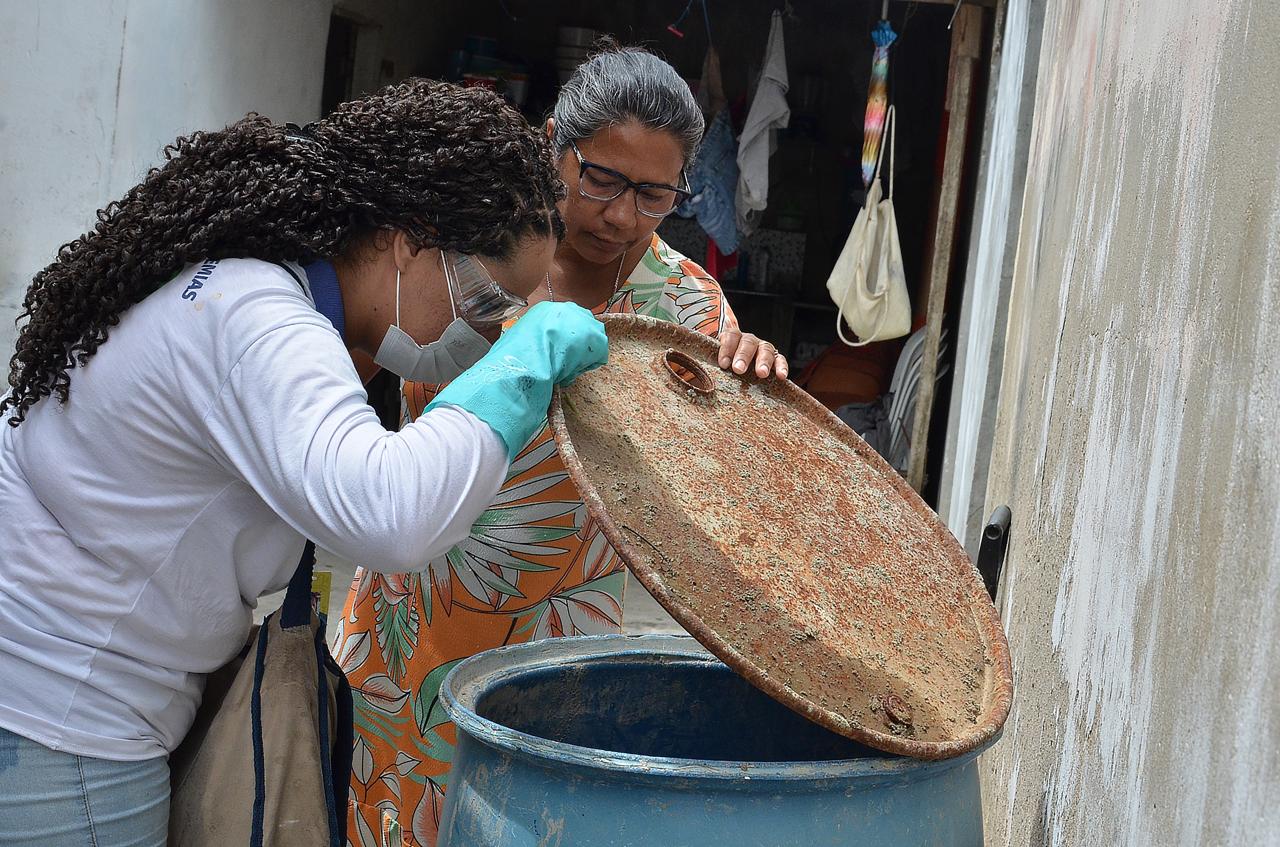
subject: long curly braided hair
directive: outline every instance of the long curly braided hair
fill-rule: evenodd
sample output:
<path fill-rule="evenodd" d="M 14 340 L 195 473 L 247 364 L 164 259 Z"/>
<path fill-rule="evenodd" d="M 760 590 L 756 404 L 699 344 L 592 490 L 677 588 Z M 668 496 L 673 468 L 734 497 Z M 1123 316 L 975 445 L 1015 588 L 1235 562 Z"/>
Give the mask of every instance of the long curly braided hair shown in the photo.
<path fill-rule="evenodd" d="M 0 401 L 0 414 L 11 409 L 9 424 L 18 426 L 34 404 L 48 395 L 67 402 L 72 369 L 92 357 L 124 313 L 192 263 L 208 258 L 250 257 L 270 261 L 308 261 L 339 256 L 375 230 L 402 230 L 417 245 L 506 260 L 525 237 L 564 235 L 556 204 L 565 194 L 547 138 L 491 92 L 416 78 L 347 103 L 305 129 L 278 125 L 255 113 L 217 132 L 197 132 L 179 139 L 163 151 L 166 161 L 118 201 L 99 211 L 94 230 L 60 247 L 54 262 L 36 274 L 26 294 L 19 322 L 25 318 L 10 365 L 11 394 Z"/>

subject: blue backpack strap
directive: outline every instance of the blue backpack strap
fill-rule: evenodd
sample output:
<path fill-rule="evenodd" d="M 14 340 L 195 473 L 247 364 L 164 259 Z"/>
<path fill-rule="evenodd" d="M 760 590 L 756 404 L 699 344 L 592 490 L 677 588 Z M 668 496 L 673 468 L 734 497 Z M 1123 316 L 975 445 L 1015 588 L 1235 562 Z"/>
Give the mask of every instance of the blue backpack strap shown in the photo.
<path fill-rule="evenodd" d="M 315 546 L 313 542 L 307 541 L 299 564 L 289 584 L 280 612 L 281 627 L 285 629 L 309 625 L 311 620 L 311 593 L 313 572 L 315 563 Z"/>
<path fill-rule="evenodd" d="M 282 262 L 275 263 L 289 274 L 304 292 L 308 292 L 316 310 L 327 318 L 341 337 L 345 340 L 345 311 L 336 271 L 332 263 L 326 260 L 320 260 L 301 267 L 307 278 L 306 283 L 289 265 Z"/>

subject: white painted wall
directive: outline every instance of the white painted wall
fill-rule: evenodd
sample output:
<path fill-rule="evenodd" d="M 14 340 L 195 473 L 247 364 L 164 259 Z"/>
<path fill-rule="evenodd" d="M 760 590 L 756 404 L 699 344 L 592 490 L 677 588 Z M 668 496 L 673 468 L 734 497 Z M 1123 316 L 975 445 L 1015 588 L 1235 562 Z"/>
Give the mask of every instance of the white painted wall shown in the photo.
<path fill-rule="evenodd" d="M 1280 17 L 1272 0 L 1049 0 L 987 502 L 1012 504 L 1013 527 L 999 603 L 1011 645 L 1015 678 L 1014 706 L 1002 741 L 981 759 L 988 845 L 1280 845 L 1280 324 Z"/>
<path fill-rule="evenodd" d="M 304 122 L 318 115 L 330 0 L 0 0 L 0 227 L 0 349 L 5 373 L 16 334 L 12 323 L 32 274 L 53 260 L 57 247 L 82 233 L 94 222 L 94 212 L 138 181 L 148 168 L 160 163 L 162 148 L 183 133 L 222 126 L 253 110 L 281 120 Z"/>

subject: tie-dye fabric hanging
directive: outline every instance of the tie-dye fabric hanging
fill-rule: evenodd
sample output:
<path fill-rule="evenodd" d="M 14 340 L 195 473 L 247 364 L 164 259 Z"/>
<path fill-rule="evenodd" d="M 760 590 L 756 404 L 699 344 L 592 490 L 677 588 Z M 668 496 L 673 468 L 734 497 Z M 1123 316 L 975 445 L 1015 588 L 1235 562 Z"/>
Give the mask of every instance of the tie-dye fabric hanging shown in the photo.
<path fill-rule="evenodd" d="M 862 154 L 862 174 L 865 186 L 869 186 L 873 177 L 884 126 L 887 103 L 887 82 L 889 47 L 897 37 L 888 20 L 881 20 L 872 32 L 872 39 L 876 46 L 873 56 L 871 77 L 868 92 L 868 100 L 864 125 L 864 144 Z"/>

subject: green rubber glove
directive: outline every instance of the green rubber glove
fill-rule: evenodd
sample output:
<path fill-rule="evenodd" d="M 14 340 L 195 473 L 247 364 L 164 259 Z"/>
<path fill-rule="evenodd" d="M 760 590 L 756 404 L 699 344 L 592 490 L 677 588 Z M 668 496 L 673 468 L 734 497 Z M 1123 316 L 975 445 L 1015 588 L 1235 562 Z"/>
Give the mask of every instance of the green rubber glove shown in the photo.
<path fill-rule="evenodd" d="M 553 386 L 566 384 L 582 373 L 602 365 L 607 361 L 608 343 L 603 324 L 589 311 L 575 304 L 559 302 L 542 302 L 533 307 L 506 330 L 479 362 L 456 378 L 428 405 L 427 411 L 436 406 L 451 405 L 468 411 L 489 425 L 504 441 L 512 460 L 547 419 Z"/>

